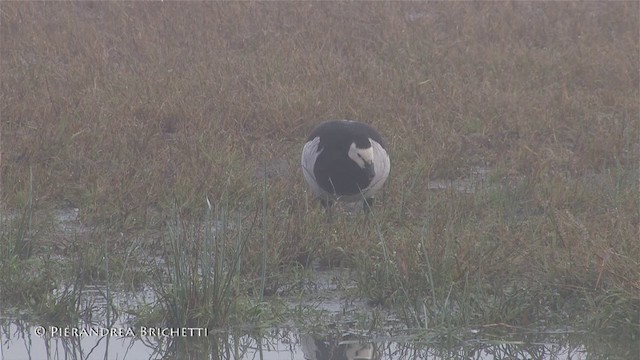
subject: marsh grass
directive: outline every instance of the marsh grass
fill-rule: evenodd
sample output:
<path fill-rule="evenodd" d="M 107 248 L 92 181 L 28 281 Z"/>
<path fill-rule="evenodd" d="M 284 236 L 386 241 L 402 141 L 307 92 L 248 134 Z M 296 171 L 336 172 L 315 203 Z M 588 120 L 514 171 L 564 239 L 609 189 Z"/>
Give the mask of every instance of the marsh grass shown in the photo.
<path fill-rule="evenodd" d="M 401 313 L 409 326 L 427 328 L 502 322 L 513 324 L 563 323 L 577 318 L 587 326 L 638 336 L 640 300 L 639 184 L 640 138 L 638 110 L 639 80 L 638 3 L 261 3 L 34 3 L 4 2 L 1 6 L 2 204 L 12 210 L 65 204 L 80 209 L 81 220 L 104 234 L 85 246 L 111 251 L 108 278 L 126 282 L 139 251 L 167 256 L 153 274 L 164 311 L 176 323 L 229 323 L 248 298 L 268 299 L 291 288 L 286 276 L 312 263 L 353 268 L 360 296 Z M 371 123 L 387 138 L 393 169 L 383 200 L 374 207 L 375 221 L 343 212 L 331 223 L 305 192 L 298 161 L 302 143 L 316 122 L 336 118 L 357 119 Z M 470 191 L 430 188 L 433 179 L 443 183 L 472 179 L 477 168 L 486 169 L 487 176 Z M 162 246 L 126 243 L 133 233 L 170 233 Z M 23 252 L 26 236 L 2 236 L 2 251 Z M 209 221 L 225 221 L 225 236 L 201 227 Z M 221 212 L 211 216 L 202 211 L 205 197 Z M 41 258 L 50 248 L 37 243 L 29 257 Z M 96 260 L 87 273 L 105 277 L 104 267 Z M 124 233 L 105 244 L 106 236 Z"/>
<path fill-rule="evenodd" d="M 152 285 L 159 302 L 146 312 L 156 313 L 162 325 L 174 327 L 197 327 L 224 328 L 233 325 L 241 327 L 250 324 L 267 324 L 279 316 L 275 305 L 264 302 L 266 286 L 274 281 L 267 278 L 267 261 L 265 225 L 266 208 L 260 209 L 258 200 L 254 211 L 243 216 L 243 209 L 235 206 L 227 200 L 213 204 L 206 198 L 207 205 L 202 217 L 194 217 L 175 211 L 172 219 L 166 226 L 164 250 L 160 260 L 165 265 L 155 268 Z M 249 245 L 257 247 L 259 255 L 254 258 L 247 256 L 255 256 L 247 249 Z"/>
<path fill-rule="evenodd" d="M 31 255 L 33 248 L 32 240 L 33 234 L 33 214 L 35 210 L 33 197 L 34 193 L 33 188 L 33 174 L 31 170 L 29 173 L 28 189 L 26 192 L 26 197 L 18 214 L 11 216 L 3 212 L 0 219 L 0 235 L 3 239 L 1 248 L 0 256 L 3 260 L 8 261 L 15 257 L 22 259 L 28 259 Z"/>
<path fill-rule="evenodd" d="M 194 326 L 203 327 L 224 325 L 227 321 L 229 314 L 235 312 L 237 293 L 238 275 L 241 268 L 241 258 L 247 239 L 238 229 L 245 224 L 235 223 L 228 219 L 230 213 L 217 205 L 215 209 L 209 208 L 203 225 L 185 220 L 176 213 L 173 220 L 167 227 L 167 252 L 163 259 L 166 265 L 166 279 L 163 272 L 157 273 L 155 290 L 160 300 L 160 304 L 168 318 L 166 322 L 169 326 Z M 230 236 L 232 228 L 236 228 L 236 236 Z"/>

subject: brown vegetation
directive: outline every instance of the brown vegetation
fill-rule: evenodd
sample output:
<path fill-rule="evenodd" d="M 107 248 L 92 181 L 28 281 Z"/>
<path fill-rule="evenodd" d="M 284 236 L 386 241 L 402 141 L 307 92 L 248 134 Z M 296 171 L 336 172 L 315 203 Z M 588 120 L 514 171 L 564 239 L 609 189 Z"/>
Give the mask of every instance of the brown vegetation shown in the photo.
<path fill-rule="evenodd" d="M 560 289 L 576 296 L 616 290 L 640 308 L 640 234 L 638 218 L 639 108 L 639 7 L 637 2 L 315 3 L 234 2 L 230 3 L 76 3 L 4 2 L 0 5 L 1 35 L 2 203 L 14 208 L 25 205 L 31 170 L 37 206 L 69 205 L 79 208 L 84 221 L 128 229 L 141 228 L 176 204 L 183 210 L 203 208 L 206 195 L 215 203 L 227 198 L 236 204 L 266 204 L 271 217 L 267 226 L 271 266 L 286 264 L 310 253 L 327 261 L 346 261 L 361 271 L 361 286 L 400 284 L 423 295 L 440 286 L 445 290 L 469 281 L 492 284 L 495 292 L 509 293 L 517 283 L 539 290 Z M 326 226 L 316 210 L 308 209 L 298 159 L 306 134 L 319 121 L 341 117 L 373 123 L 389 140 L 393 174 L 374 226 L 347 226 L 353 219 Z M 480 192 L 429 191 L 429 179 L 465 179 L 478 167 L 491 169 Z M 397 289 L 380 288 L 367 295 L 382 301 L 397 295 Z M 375 274 L 382 261 L 396 273 L 389 284 Z M 248 246 L 248 256 L 260 264 L 260 245 Z"/>

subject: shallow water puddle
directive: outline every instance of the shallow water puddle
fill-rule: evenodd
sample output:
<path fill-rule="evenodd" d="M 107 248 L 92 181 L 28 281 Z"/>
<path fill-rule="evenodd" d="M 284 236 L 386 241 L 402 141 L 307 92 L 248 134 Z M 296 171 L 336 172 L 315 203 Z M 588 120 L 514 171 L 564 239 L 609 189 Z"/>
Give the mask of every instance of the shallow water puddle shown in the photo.
<path fill-rule="evenodd" d="M 179 329 L 133 326 L 135 319 L 125 313 L 129 309 L 135 309 L 142 304 L 153 304 L 157 297 L 149 288 L 136 292 L 109 291 L 104 285 L 85 285 L 81 290 L 71 286 L 53 291 L 54 298 L 63 298 L 66 293 L 80 294 L 78 306 L 82 321 L 78 327 L 51 326 L 62 321 L 50 320 L 50 324 L 40 323 L 0 307 L 0 360 L 49 359 L 286 359 L 294 360 L 367 359 L 407 360 L 412 359 L 559 359 L 624 358 L 616 355 L 615 344 L 602 339 L 594 346 L 593 341 L 597 336 L 562 329 L 553 331 L 499 326 L 476 329 L 457 329 L 453 334 L 421 329 L 407 329 L 390 314 L 369 307 L 365 301 L 353 300 L 344 294 L 355 286 L 348 269 L 316 269 L 303 281 L 304 295 L 283 299 L 286 305 L 297 318 L 290 320 L 279 328 L 273 327 L 251 332 L 230 333 L 226 330 L 195 328 Z M 53 212 L 61 234 L 82 234 L 86 229 L 79 224 L 76 209 Z M 432 189 L 452 189 L 465 192 L 474 192 L 475 187 L 464 181 L 445 184 L 431 181 Z M 480 168 L 476 177 L 483 178 L 487 175 Z M 316 326 L 314 318 L 324 322 L 324 326 Z M 214 231 L 228 225 L 216 223 Z M 376 325 L 363 327 L 363 322 Z"/>
<path fill-rule="evenodd" d="M 454 334 L 444 334 L 422 330 L 411 330 L 402 328 L 388 316 L 388 322 L 367 331 L 357 330 L 355 324 L 364 317 L 371 316 L 372 309 L 362 302 L 355 302 L 344 298 L 343 291 L 350 286 L 346 270 L 315 270 L 308 297 L 287 300 L 287 306 L 300 312 L 310 309 L 324 314 L 336 322 L 316 331 L 312 322 L 299 326 L 287 325 L 282 328 L 261 329 L 258 334 L 233 334 L 223 330 L 191 328 L 183 329 L 169 329 L 153 327 L 132 326 L 134 320 L 122 313 L 107 313 L 106 290 L 103 286 L 87 286 L 82 290 L 81 306 L 87 309 L 88 319 L 78 327 L 63 327 L 36 323 L 14 318 L 0 318 L 0 359 L 14 360 L 31 359 L 262 359 L 318 360 L 385 359 L 389 360 L 471 358 L 478 359 L 583 359 L 590 357 L 581 341 L 570 342 L 568 336 L 581 335 L 562 330 L 543 333 L 535 331 L 496 335 L 484 330 L 467 330 Z M 136 304 L 154 302 L 154 294 L 147 290 L 136 293 L 110 293 L 113 309 L 135 308 Z"/>
<path fill-rule="evenodd" d="M 453 180 L 433 179 L 428 182 L 428 190 L 452 190 L 464 193 L 472 194 L 478 191 L 487 183 L 491 169 L 484 167 L 474 167 L 467 176 Z"/>
<path fill-rule="evenodd" d="M 350 338 L 347 334 L 341 339 L 307 334 L 291 330 L 273 329 L 259 339 L 248 335 L 234 336 L 226 333 L 209 331 L 206 338 L 170 338 L 111 336 L 90 334 L 85 336 L 52 337 L 36 335 L 39 327 L 17 321 L 6 322 L 2 327 L 0 357 L 4 359 L 162 359 L 170 358 L 183 359 L 289 359 L 293 360 L 372 359 L 406 360 L 413 359 L 538 359 L 584 359 L 591 358 L 583 345 L 573 346 L 563 342 L 562 338 L 549 338 L 545 341 L 532 339 L 525 335 L 518 340 L 490 341 L 486 339 L 468 340 L 452 345 L 415 341 L 409 342 L 384 338 Z"/>

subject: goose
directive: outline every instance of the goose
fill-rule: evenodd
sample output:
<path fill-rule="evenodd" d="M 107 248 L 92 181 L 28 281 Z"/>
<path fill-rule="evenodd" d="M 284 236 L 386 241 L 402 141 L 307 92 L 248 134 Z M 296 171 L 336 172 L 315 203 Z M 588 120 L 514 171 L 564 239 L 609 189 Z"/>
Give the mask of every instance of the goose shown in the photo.
<path fill-rule="evenodd" d="M 326 209 L 330 209 L 335 201 L 355 202 L 363 199 L 363 208 L 365 213 L 369 213 L 374 202 L 374 196 L 382 187 L 390 174 L 390 162 L 385 143 L 380 134 L 373 127 L 361 122 L 350 120 L 332 120 L 320 123 L 313 130 L 307 139 L 302 151 L 301 162 L 304 177 L 315 197 L 319 198 L 322 204 Z"/>

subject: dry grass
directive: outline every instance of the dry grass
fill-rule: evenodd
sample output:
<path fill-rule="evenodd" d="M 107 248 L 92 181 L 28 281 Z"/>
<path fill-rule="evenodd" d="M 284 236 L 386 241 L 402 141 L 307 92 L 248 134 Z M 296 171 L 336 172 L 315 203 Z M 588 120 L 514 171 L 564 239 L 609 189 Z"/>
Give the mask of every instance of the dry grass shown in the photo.
<path fill-rule="evenodd" d="M 205 195 L 215 202 L 228 196 L 243 210 L 266 203 L 269 216 L 265 223 L 271 269 L 312 257 L 349 264 L 365 274 L 376 274 L 374 267 L 384 263 L 391 283 L 362 276 L 361 287 L 384 285 L 368 295 L 379 300 L 395 299 L 400 292 L 391 285 L 400 283 L 411 299 L 457 287 L 463 294 L 470 281 L 483 285 L 504 284 L 506 293 L 516 284 L 549 292 L 549 288 L 595 298 L 614 289 L 631 302 L 630 312 L 640 308 L 640 234 L 638 217 L 639 109 L 639 7 L 637 2 L 593 3 L 486 3 L 70 3 L 4 2 L 0 5 L 1 29 L 2 202 L 10 207 L 24 207 L 29 196 L 29 171 L 33 170 L 36 206 L 68 205 L 79 207 L 83 220 L 120 229 L 142 228 L 177 203 L 183 211 L 203 208 Z M 302 143 L 315 122 L 337 118 L 353 118 L 373 123 L 388 138 L 393 165 L 393 176 L 376 224 L 351 226 L 347 220 L 326 226 L 317 210 L 308 210 L 298 159 Z M 476 194 L 428 191 L 429 179 L 455 179 L 469 175 L 476 166 L 491 168 L 490 180 Z M 260 264 L 260 245 L 248 247 L 248 263 Z M 268 167 L 266 186 L 261 172 Z"/>

